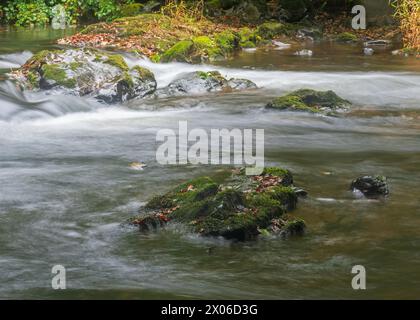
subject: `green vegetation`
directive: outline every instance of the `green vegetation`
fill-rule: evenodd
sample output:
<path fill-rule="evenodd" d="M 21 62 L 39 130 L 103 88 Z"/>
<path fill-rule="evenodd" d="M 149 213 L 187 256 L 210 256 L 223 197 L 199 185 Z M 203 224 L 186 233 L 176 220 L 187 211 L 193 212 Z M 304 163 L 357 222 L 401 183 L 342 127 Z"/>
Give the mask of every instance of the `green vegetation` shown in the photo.
<path fill-rule="evenodd" d="M 255 48 L 257 43 L 261 40 L 260 36 L 256 34 L 256 32 L 247 27 L 242 27 L 238 32 L 240 39 L 240 47 L 245 48 Z"/>
<path fill-rule="evenodd" d="M 56 84 L 61 85 L 68 88 L 73 88 L 75 87 L 77 83 L 75 78 L 69 77 L 66 75 L 66 71 L 56 64 L 44 64 L 41 69 L 42 73 L 44 79 L 55 82 Z"/>
<path fill-rule="evenodd" d="M 191 50 L 194 44 L 191 40 L 181 40 L 165 52 L 163 54 L 160 60 L 165 62 L 166 61 L 172 61 L 185 62 L 187 58 L 188 54 Z"/>
<path fill-rule="evenodd" d="M 358 38 L 355 34 L 348 32 L 342 32 L 344 33 L 340 33 L 336 38 L 336 41 L 341 42 L 355 42 L 359 39 Z"/>
<path fill-rule="evenodd" d="M 400 27 L 403 35 L 404 45 L 406 49 L 410 49 L 414 52 L 420 53 L 420 30 L 419 26 L 420 16 L 420 0 L 389 0 L 395 10 L 395 17 L 400 20 Z"/>
<path fill-rule="evenodd" d="M 269 107 L 281 110 L 288 110 L 305 111 L 315 113 L 320 112 L 315 108 L 313 108 L 305 104 L 299 96 L 292 94 L 290 94 L 285 96 L 274 99 L 271 103 Z"/>
<path fill-rule="evenodd" d="M 350 102 L 341 98 L 332 91 L 317 91 L 309 89 L 302 89 L 274 99 L 267 106 L 268 108 L 272 108 L 280 110 L 301 111 L 316 113 L 327 111 L 327 114 L 331 114 L 334 110 L 348 106 Z"/>
<path fill-rule="evenodd" d="M 297 202 L 297 196 L 292 186 L 293 178 L 289 171 L 281 168 L 266 168 L 261 176 L 246 176 L 243 170 L 236 172 L 222 184 L 218 184 L 208 177 L 202 177 L 191 180 L 182 184 L 165 194 L 152 198 L 146 205 L 143 214 L 131 220 L 130 223 L 139 227 L 142 232 L 163 225 L 168 221 L 181 222 L 191 227 L 193 231 L 205 236 L 222 236 L 229 239 L 244 240 L 252 239 L 261 233 L 265 234 L 276 229 L 273 224 L 275 219 L 281 218 L 284 228 L 280 227 L 278 231 L 283 231 L 292 234 L 289 230 L 294 230 L 293 235 L 302 234 L 304 229 L 302 226 L 303 220 L 290 220 L 284 215 L 287 211 L 295 209 Z M 302 232 L 298 233 L 298 223 Z"/>
<path fill-rule="evenodd" d="M 136 65 L 130 70 L 137 73 L 139 78 L 143 80 L 152 79 L 154 80 L 155 78 L 153 73 L 149 70 L 143 67 Z"/>
<path fill-rule="evenodd" d="M 116 67 L 123 71 L 128 71 L 129 68 L 121 55 L 108 55 L 106 60 L 103 62 L 105 63 Z"/>
<path fill-rule="evenodd" d="M 284 24 L 276 22 L 267 22 L 262 24 L 258 27 L 256 32 L 261 38 L 266 39 L 271 39 L 275 38 L 275 37 L 285 33 L 285 28 Z"/>
<path fill-rule="evenodd" d="M 284 20 L 291 22 L 296 22 L 307 16 L 312 16 L 320 11 L 328 11 L 347 10 L 358 1 L 344 0 L 278 0 L 272 1 L 248 0 L 245 5 L 241 0 L 214 0 L 210 1 L 196 0 L 155 0 L 151 1 L 141 0 L 5 0 L 0 3 L 0 19 L 4 22 L 20 26 L 41 25 L 47 24 L 51 21 L 53 13 L 53 6 L 62 5 L 65 10 L 68 23 L 75 24 L 83 20 L 111 21 L 116 18 L 135 16 L 144 12 L 159 12 L 164 15 L 175 17 L 182 20 L 188 19 L 192 21 L 200 20 L 205 16 L 226 16 L 226 11 L 245 23 L 257 24 L 272 18 Z M 401 0 L 400 2 L 408 2 L 417 0 Z"/>
<path fill-rule="evenodd" d="M 57 5 L 62 5 L 65 10 L 67 20 L 69 24 L 76 24 L 81 18 L 90 19 L 95 18 L 99 20 L 109 21 L 117 17 L 137 14 L 141 12 L 142 5 L 134 3 L 134 0 L 9 0 L 0 5 L 0 19 L 9 24 L 13 24 L 17 26 L 24 26 L 45 25 L 50 23 L 53 16 L 53 8 Z"/>

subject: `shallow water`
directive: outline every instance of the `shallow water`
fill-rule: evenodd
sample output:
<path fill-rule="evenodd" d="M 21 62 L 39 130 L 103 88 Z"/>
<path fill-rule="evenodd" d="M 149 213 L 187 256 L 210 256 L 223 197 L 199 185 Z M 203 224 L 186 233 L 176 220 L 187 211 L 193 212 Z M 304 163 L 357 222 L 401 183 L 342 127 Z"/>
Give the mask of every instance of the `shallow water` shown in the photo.
<path fill-rule="evenodd" d="M 357 48 L 321 44 L 312 48 L 315 55 L 311 58 L 293 56 L 293 51 L 260 51 L 242 54 L 234 60 L 214 66 L 194 66 L 179 64 L 157 65 L 127 56 L 128 63 L 139 63 L 152 69 L 161 88 L 182 71 L 219 69 L 227 77 L 242 77 L 255 81 L 262 89 L 247 92 L 131 102 L 123 106 L 106 107 L 90 99 L 29 93 L 22 95 L 4 82 L 0 82 L 0 298 L 328 298 L 418 298 L 420 291 L 420 201 L 417 190 L 420 183 L 420 60 L 391 56 L 389 50 L 370 57 L 364 57 Z M 149 234 L 140 234 L 135 230 L 121 226 L 121 222 L 134 215 L 143 202 L 155 194 L 163 192 L 182 181 L 200 175 L 220 176 L 227 168 L 215 166 L 161 166 L 155 161 L 156 131 L 161 128 L 177 128 L 179 120 L 187 120 L 190 128 L 265 128 L 266 165 L 281 165 L 293 170 L 296 184 L 305 188 L 310 194 L 308 199 L 301 201 L 293 214 L 306 220 L 309 229 L 305 237 L 286 240 L 273 237 L 245 243 L 234 243 L 218 239 L 204 239 L 190 234 L 180 226 Z M 355 104 L 347 117 L 332 118 L 301 113 L 264 111 L 262 106 L 273 97 L 301 87 L 333 90 Z M 389 178 L 391 194 L 386 200 L 372 201 L 356 198 L 348 189 L 350 181 L 361 174 L 383 174 Z M 25 52 L 51 47 L 54 36 L 46 35 L 40 46 L 32 49 L 33 42 L 14 43 L 3 49 L 9 40 L 2 40 L 0 55 L 14 53 L 15 63 L 22 63 Z M 67 269 L 67 290 L 55 291 L 51 289 L 51 266 L 62 263 Z M 354 291 L 351 287 L 351 268 L 358 263 L 367 268 L 367 291 Z M 144 171 L 131 170 L 128 164 L 141 160 L 149 165 Z M 13 39 L 12 35 L 2 32 L 2 39 Z M 361 65 L 359 61 L 368 61 L 369 67 Z"/>

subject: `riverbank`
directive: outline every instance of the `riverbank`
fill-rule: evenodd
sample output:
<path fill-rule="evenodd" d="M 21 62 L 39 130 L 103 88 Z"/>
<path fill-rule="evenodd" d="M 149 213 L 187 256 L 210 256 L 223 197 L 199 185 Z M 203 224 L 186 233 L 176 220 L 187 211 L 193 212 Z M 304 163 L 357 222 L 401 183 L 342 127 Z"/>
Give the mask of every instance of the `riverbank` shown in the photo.
<path fill-rule="evenodd" d="M 203 16 L 198 20 L 190 16 L 170 16 L 159 13 L 152 14 L 141 14 L 136 16 L 117 19 L 110 23 L 104 23 L 92 24 L 73 36 L 62 38 L 57 43 L 61 45 L 83 47 L 90 47 L 125 51 L 139 54 L 157 62 L 166 62 L 173 61 L 194 63 L 209 62 L 232 58 L 240 50 L 252 50 L 258 47 L 285 47 L 295 44 L 318 41 L 329 41 L 347 43 L 365 42 L 375 40 L 382 40 L 383 44 L 393 43 L 402 48 L 402 40 L 398 25 L 388 25 L 384 27 L 371 27 L 365 30 L 352 30 L 351 25 L 351 17 L 347 15 L 335 16 L 322 15 L 317 17 L 312 21 L 304 21 L 297 23 L 284 23 L 269 21 L 257 25 L 227 24 L 217 19 L 211 20 Z"/>

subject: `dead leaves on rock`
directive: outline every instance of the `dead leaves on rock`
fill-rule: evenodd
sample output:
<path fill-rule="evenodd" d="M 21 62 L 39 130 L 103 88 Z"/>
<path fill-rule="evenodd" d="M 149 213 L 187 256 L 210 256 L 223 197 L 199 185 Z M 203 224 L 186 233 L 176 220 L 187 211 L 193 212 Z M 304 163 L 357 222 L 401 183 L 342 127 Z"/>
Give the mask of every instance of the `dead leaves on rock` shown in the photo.
<path fill-rule="evenodd" d="M 269 175 L 261 175 L 253 177 L 254 181 L 257 181 L 259 184 L 255 191 L 258 193 L 264 192 L 267 189 L 271 187 L 276 186 L 281 184 L 283 179 L 281 177 Z"/>

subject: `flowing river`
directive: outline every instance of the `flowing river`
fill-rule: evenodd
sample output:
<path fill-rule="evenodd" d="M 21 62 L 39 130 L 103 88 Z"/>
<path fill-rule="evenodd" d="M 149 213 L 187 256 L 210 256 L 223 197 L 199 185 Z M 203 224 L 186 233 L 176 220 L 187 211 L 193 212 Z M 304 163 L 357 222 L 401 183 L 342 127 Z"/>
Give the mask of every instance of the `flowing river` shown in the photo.
<path fill-rule="evenodd" d="M 377 50 L 374 56 L 363 56 L 361 46 L 321 44 L 313 45 L 314 57 L 296 57 L 291 50 L 244 52 L 234 60 L 211 66 L 197 66 L 173 63 L 157 64 L 127 56 L 127 63 L 148 66 L 155 74 L 159 87 L 163 87 L 181 72 L 192 70 L 218 70 L 225 76 L 251 79 L 261 88 L 253 91 L 153 100 L 136 100 L 123 105 L 106 106 L 90 99 L 41 93 L 21 93 L 5 80 L 4 73 L 22 64 L 36 51 L 54 46 L 54 39 L 63 36 L 63 31 L 2 31 L 0 39 L 0 298 L 73 298 L 152 299 L 157 298 L 264 299 L 418 298 L 420 293 L 420 94 L 420 59 L 391 56 L 390 49 Z M 260 128 L 265 130 L 265 165 L 280 165 L 293 171 L 296 184 L 309 191 L 309 197 L 299 202 L 295 215 L 304 218 L 309 229 L 304 237 L 285 240 L 275 237 L 264 238 L 254 242 L 236 243 L 224 240 L 202 238 L 191 234 L 178 225 L 154 233 L 141 234 L 135 229 L 122 226 L 122 222 L 133 216 L 147 199 L 193 177 L 204 175 L 216 177 L 224 173 L 224 167 L 187 165 L 163 166 L 156 162 L 156 131 L 162 128 L 177 129 L 180 120 L 187 120 L 189 127 L 207 129 Z M 266 111 L 263 107 L 272 98 L 298 88 L 330 89 L 355 104 L 348 116 L 336 118 L 293 112 Z M 348 188 L 352 179 L 365 174 L 382 174 L 389 178 L 390 196 L 384 200 L 374 201 L 355 197 Z M 367 272 L 367 290 L 353 291 L 351 284 L 353 265 L 364 265 Z M 51 289 L 52 265 L 66 266 L 67 290 Z M 138 161 L 148 163 L 144 171 L 133 170 L 128 164 Z"/>

